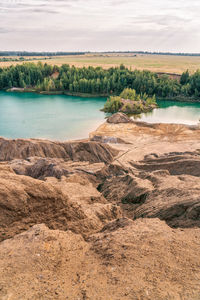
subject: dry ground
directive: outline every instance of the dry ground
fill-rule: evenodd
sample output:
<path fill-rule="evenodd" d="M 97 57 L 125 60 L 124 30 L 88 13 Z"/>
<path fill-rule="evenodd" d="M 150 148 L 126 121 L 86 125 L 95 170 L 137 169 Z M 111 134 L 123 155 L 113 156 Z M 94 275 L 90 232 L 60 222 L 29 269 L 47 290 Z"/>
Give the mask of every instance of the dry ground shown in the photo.
<path fill-rule="evenodd" d="M 63 143 L 39 140 L 16 140 L 0 139 L 0 231 L 1 235 L 0 250 L 0 300 L 200 300 L 200 220 L 199 216 L 200 172 L 200 127 L 172 124 L 149 124 L 128 121 L 128 123 L 113 123 L 105 122 L 90 136 L 99 140 L 119 138 L 120 143 L 110 145 L 95 143 L 91 141 L 80 141 Z"/>
<path fill-rule="evenodd" d="M 46 62 L 52 65 L 56 65 L 60 66 L 64 64 L 74 65 L 78 67 L 89 66 L 93 66 L 95 67 L 100 66 L 106 69 L 111 67 L 120 66 L 118 65 L 123 64 L 127 67 L 140 70 L 147 69 L 151 71 L 160 72 L 175 73 L 180 74 L 187 69 L 192 73 L 200 68 L 200 57 L 177 56 L 157 55 L 139 55 L 135 56 L 128 54 L 86 54 L 88 55 L 73 56 L 69 56 L 55 57 L 51 59 L 44 60 L 41 58 L 41 62 Z M 24 62 L 0 62 L 0 67 L 3 67 L 22 63 Z M 37 60 L 34 62 L 37 63 Z"/>
<path fill-rule="evenodd" d="M 110 124 L 105 122 L 94 132 L 90 134 L 90 138 L 98 137 L 100 141 L 100 139 L 105 137 L 110 138 L 117 138 L 122 140 L 126 142 L 126 144 L 121 143 L 121 144 L 111 145 L 120 150 L 124 151 L 124 154 L 120 156 L 117 160 L 124 165 L 132 160 L 140 160 L 144 159 L 144 156 L 150 153 L 155 153 L 159 155 L 169 152 L 194 151 L 200 148 L 200 130 L 194 130 L 189 127 L 185 125 L 177 124 L 160 124 L 152 125 L 154 124 L 145 125 L 146 123 L 139 122 L 123 124 Z"/>

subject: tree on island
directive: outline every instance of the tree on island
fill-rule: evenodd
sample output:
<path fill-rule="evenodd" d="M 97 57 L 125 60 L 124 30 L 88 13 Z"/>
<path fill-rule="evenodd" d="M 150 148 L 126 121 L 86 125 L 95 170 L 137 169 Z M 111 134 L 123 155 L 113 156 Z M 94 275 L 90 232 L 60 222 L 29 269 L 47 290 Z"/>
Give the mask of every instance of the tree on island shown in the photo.
<path fill-rule="evenodd" d="M 155 95 L 153 97 L 149 97 L 146 93 L 142 94 L 137 94 L 135 90 L 127 88 L 123 90 L 123 92 L 119 95 L 121 96 L 113 96 L 109 97 L 104 107 L 103 111 L 109 113 L 115 113 L 119 111 L 122 112 L 129 114 L 139 114 L 143 112 L 153 111 L 152 110 L 157 107 L 157 105 Z"/>

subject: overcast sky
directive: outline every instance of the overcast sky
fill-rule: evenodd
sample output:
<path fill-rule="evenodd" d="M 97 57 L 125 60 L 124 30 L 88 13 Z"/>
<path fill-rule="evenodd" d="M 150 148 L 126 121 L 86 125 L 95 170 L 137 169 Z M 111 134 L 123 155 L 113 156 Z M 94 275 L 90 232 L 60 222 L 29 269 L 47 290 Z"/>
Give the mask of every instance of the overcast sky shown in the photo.
<path fill-rule="evenodd" d="M 73 51 L 136 50 L 185 52 L 200 52 L 200 0 L 93 0 L 0 0 L 0 50 L 57 51 Z"/>

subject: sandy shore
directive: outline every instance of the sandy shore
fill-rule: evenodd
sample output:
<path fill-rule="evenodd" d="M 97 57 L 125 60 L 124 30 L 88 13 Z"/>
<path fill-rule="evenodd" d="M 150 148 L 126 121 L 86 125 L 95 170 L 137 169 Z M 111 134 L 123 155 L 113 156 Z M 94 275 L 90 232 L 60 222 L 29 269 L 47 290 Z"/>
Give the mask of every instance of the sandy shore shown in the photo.
<path fill-rule="evenodd" d="M 123 163 L 130 160 L 142 160 L 144 156 L 151 153 L 155 153 L 159 155 L 166 153 L 173 152 L 180 152 L 200 150 L 200 127 L 196 126 L 191 126 L 180 124 L 151 124 L 140 122 L 123 123 L 115 124 L 106 122 L 99 126 L 96 131 L 95 131 L 90 134 L 90 138 L 94 140 L 97 139 L 102 140 L 106 137 L 108 139 L 115 140 L 117 139 L 122 141 L 119 143 L 111 144 L 116 148 L 124 152 L 124 153 L 119 160 L 123 160 Z"/>

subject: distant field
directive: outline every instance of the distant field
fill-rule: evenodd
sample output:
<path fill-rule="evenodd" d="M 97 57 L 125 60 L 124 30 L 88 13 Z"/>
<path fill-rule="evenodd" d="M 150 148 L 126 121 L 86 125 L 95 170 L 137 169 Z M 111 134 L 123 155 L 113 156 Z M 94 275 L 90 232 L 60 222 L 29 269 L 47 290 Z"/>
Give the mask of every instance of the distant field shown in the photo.
<path fill-rule="evenodd" d="M 192 73 L 198 69 L 200 69 L 200 57 L 179 56 L 151 55 L 137 55 L 135 58 L 133 55 L 119 54 L 101 54 L 94 55 L 71 56 L 67 56 L 53 57 L 52 59 L 48 59 L 44 60 L 41 56 L 40 61 L 48 64 L 62 66 L 60 65 L 65 64 L 74 65 L 79 67 L 88 66 L 93 66 L 95 67 L 100 66 L 107 69 L 108 68 L 118 66 L 122 64 L 129 68 L 142 70 L 145 69 L 157 72 L 163 72 L 180 74 L 187 69 Z M 24 62 L 0 62 L 0 67 L 3 67 L 22 63 Z M 38 60 L 32 62 L 38 63 Z"/>

